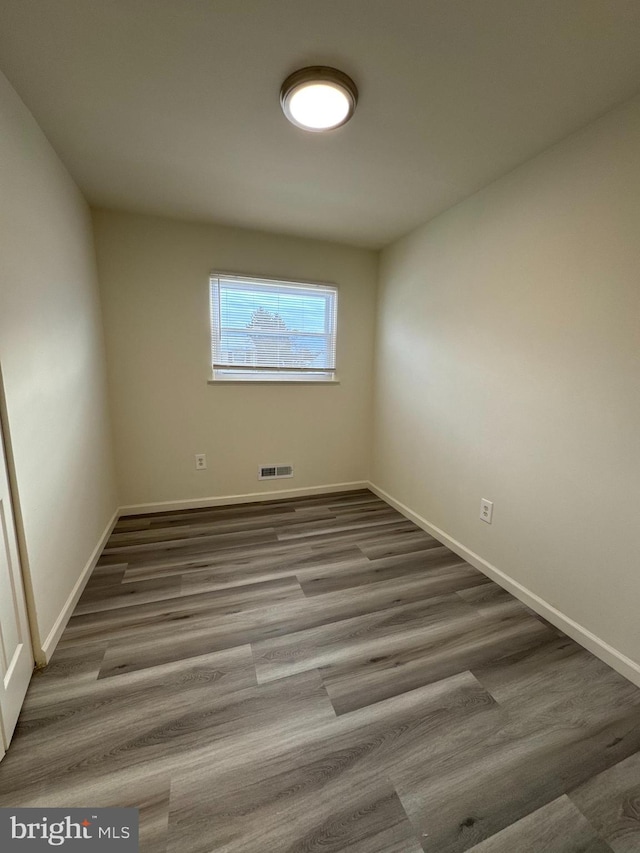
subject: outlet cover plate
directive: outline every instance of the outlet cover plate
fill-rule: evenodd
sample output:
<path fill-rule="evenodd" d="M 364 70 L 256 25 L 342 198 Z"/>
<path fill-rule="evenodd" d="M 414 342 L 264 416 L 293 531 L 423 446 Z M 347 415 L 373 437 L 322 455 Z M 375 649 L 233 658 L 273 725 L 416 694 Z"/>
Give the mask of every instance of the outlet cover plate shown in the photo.
<path fill-rule="evenodd" d="M 480 518 L 483 521 L 489 524 L 493 523 L 492 522 L 493 508 L 493 502 L 486 499 L 481 499 Z"/>

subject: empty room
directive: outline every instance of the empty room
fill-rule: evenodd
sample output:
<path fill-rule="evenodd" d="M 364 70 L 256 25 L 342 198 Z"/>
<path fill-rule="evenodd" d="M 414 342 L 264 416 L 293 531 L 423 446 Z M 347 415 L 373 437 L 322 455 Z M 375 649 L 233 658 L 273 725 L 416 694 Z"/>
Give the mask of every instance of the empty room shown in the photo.
<path fill-rule="evenodd" d="M 0 0 L 0 850 L 110 850 L 134 853 L 640 853 L 640 2 L 624 0 Z"/>

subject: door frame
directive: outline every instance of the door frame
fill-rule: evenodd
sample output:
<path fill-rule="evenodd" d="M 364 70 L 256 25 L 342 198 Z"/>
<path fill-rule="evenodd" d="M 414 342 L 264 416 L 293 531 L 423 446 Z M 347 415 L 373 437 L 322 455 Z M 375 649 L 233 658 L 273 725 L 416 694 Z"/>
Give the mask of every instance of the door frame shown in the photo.
<path fill-rule="evenodd" d="M 10 426 L 6 399 L 4 377 L 0 361 L 0 454 L 3 442 L 9 484 L 10 496 L 17 542 L 20 567 L 20 572 L 22 579 L 34 664 L 37 669 L 46 665 L 38 628 L 34 595 L 25 537 L 23 519 L 20 506 L 19 493 L 15 468 Z"/>

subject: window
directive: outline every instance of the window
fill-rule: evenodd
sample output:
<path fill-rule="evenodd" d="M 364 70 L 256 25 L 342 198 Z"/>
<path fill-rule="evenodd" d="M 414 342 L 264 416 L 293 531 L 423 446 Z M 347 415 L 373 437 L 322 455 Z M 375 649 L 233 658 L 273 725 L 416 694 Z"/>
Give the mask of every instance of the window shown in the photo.
<path fill-rule="evenodd" d="M 213 273 L 210 277 L 212 358 L 213 376 L 215 380 L 288 381 L 330 381 L 335 379 L 337 288 L 331 285 L 256 278 L 249 276 Z"/>

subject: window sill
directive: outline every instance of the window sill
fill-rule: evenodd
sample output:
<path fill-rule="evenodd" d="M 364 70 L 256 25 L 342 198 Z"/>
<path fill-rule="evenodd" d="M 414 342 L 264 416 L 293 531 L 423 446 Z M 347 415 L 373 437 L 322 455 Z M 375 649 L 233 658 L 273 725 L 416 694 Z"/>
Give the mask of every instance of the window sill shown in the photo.
<path fill-rule="evenodd" d="M 258 378 L 253 377 L 244 379 L 234 378 L 222 378 L 208 379 L 206 384 L 213 385 L 244 385 L 248 384 L 253 385 L 339 385 L 341 380 L 335 379 L 288 379 Z"/>

